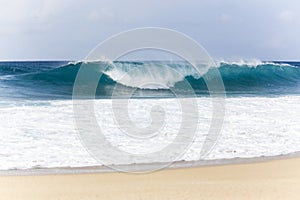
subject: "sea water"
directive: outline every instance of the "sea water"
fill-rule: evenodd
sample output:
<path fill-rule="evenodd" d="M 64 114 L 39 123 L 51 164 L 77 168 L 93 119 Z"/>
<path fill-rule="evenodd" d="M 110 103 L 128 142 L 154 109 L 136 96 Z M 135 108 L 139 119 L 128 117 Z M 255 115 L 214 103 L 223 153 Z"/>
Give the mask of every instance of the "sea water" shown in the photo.
<path fill-rule="evenodd" d="M 89 66 L 93 73 L 101 75 L 94 97 L 83 97 L 82 101 L 93 101 L 94 107 L 94 114 L 105 138 L 115 147 L 133 155 L 145 154 L 161 150 L 173 142 L 181 123 L 182 117 L 182 111 L 180 103 L 172 91 L 177 90 L 184 102 L 192 98 L 196 99 L 199 115 L 193 140 L 178 160 L 203 160 L 279 155 L 300 151 L 300 63 L 294 62 L 219 62 L 217 70 L 221 73 L 225 88 L 225 112 L 223 126 L 213 148 L 203 157 L 200 152 L 211 125 L 212 115 L 212 99 L 206 85 L 205 81 L 190 64 L 180 61 L 136 61 L 96 62 L 92 63 L 55 61 L 36 61 L 34 62 L 0 62 L 0 170 L 44 167 L 89 166 L 102 165 L 102 162 L 89 153 L 89 148 L 82 142 L 82 136 L 78 132 L 74 118 L 72 94 L 74 82 L 77 74 L 82 64 Z M 146 127 L 152 122 L 151 109 L 155 106 L 159 106 L 164 109 L 155 111 L 158 116 L 164 115 L 164 125 L 152 138 L 134 138 L 122 131 L 114 116 L 117 112 L 123 112 L 123 107 L 113 106 L 113 98 L 128 102 L 128 110 L 129 118 L 135 126 Z M 106 164 L 130 164 L 115 152 L 103 151 L 107 157 Z M 164 162 L 173 161 L 167 156 L 162 156 L 156 159 L 136 159 L 134 163 L 157 162 Z M 196 95 L 192 97 L 185 93 L 183 81 L 188 81 Z M 190 141 L 186 138 L 179 142 L 183 144 Z M 155 83 L 143 85 L 142 82 Z M 186 127 L 186 132 L 193 131 Z M 206 74 L 212 73 L 209 69 Z M 127 99 L 129 94 L 131 98 Z"/>

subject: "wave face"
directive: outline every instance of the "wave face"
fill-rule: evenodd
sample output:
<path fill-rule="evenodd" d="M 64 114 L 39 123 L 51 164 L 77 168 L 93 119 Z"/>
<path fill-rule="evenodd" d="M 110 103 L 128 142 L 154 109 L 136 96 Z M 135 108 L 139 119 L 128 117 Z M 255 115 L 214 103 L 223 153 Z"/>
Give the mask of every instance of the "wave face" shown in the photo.
<path fill-rule="evenodd" d="M 173 97 L 172 89 L 175 89 L 184 95 L 186 90 L 184 82 L 187 81 L 192 87 L 197 95 L 201 96 L 209 94 L 205 81 L 190 64 L 182 61 L 152 61 L 134 62 L 124 61 L 106 62 L 101 61 L 89 63 L 79 62 L 75 63 L 61 62 L 0 62 L 0 90 L 2 98 L 43 98 L 60 99 L 71 98 L 73 87 L 79 68 L 84 64 L 94 74 L 102 75 L 97 88 L 96 97 L 101 98 L 110 98 L 114 90 L 114 95 L 121 97 L 130 93 L 135 89 L 133 97 Z M 218 69 L 222 77 L 227 95 L 277 95 L 300 94 L 300 63 L 294 62 L 257 62 L 253 63 L 241 62 L 219 62 Z M 214 77 L 215 68 L 211 68 L 203 76 Z"/>

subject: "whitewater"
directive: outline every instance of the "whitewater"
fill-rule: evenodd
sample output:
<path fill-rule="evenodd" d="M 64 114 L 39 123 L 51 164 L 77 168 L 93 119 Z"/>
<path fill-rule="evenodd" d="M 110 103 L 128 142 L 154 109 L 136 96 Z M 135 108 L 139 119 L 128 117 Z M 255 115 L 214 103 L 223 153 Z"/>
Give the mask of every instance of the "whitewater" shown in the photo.
<path fill-rule="evenodd" d="M 0 62 L 0 160 L 0 170 L 48 167 L 87 166 L 102 165 L 101 161 L 94 159 L 85 148 L 77 131 L 74 119 L 72 95 L 73 85 L 78 71 L 82 64 L 89 66 L 92 73 L 101 75 L 94 100 L 84 96 L 85 101 L 94 101 L 95 113 L 98 123 L 109 142 L 123 151 L 135 154 L 140 154 L 158 151 L 172 142 L 180 125 L 181 119 L 181 107 L 172 90 L 178 91 L 185 102 L 191 98 L 184 87 L 184 81 L 188 82 L 195 92 L 199 114 L 199 118 L 193 142 L 179 160 L 204 160 L 254 157 L 280 155 L 300 151 L 300 62 L 218 62 L 217 69 L 220 73 L 224 83 L 226 99 L 225 100 L 226 108 L 222 130 L 214 147 L 205 157 L 201 157 L 200 152 L 212 119 L 212 107 L 210 93 L 202 76 L 189 64 L 182 61 L 137 61 L 93 62 L 37 61 L 35 62 Z M 165 122 L 156 137 L 140 139 L 132 138 L 122 132 L 114 119 L 112 108 L 112 97 L 121 99 L 129 95 L 133 96 L 128 103 L 129 118 L 135 124 L 146 128 L 151 122 L 151 108 L 158 105 L 164 109 Z M 131 164 L 111 152 L 107 157 L 111 164 Z M 138 159 L 134 163 L 157 162 L 169 162 L 170 157 L 162 157 L 156 160 Z M 203 76 L 213 76 L 213 69 L 208 69 Z M 158 116 L 162 110 L 156 110 Z"/>

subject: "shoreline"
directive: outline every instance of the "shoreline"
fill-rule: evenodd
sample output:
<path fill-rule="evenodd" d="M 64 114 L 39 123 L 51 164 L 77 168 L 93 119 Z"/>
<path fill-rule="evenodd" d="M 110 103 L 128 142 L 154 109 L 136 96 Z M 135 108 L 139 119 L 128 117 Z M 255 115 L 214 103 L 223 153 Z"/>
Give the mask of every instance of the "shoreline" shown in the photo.
<path fill-rule="evenodd" d="M 238 157 L 236 158 L 208 160 L 184 161 L 176 161 L 171 163 L 165 167 L 157 170 L 150 170 L 157 167 L 165 163 L 142 163 L 136 164 L 120 165 L 123 169 L 128 170 L 134 169 L 135 171 L 130 173 L 136 174 L 151 173 L 160 171 L 164 170 L 177 169 L 200 168 L 233 165 L 248 164 L 263 163 L 273 161 L 289 159 L 296 158 L 300 158 L 300 152 L 295 152 L 291 153 L 279 155 L 243 158 Z M 98 166 L 93 166 L 71 167 L 52 167 L 48 168 L 40 167 L 42 168 L 18 169 L 0 170 L 0 176 L 21 176 L 44 175 L 67 175 L 86 174 L 109 173 L 127 173 L 125 172 L 120 172 L 115 170 L 113 165 L 108 166 L 100 165 Z"/>
<path fill-rule="evenodd" d="M 55 199 L 66 200 L 86 200 L 109 199 L 113 200 L 126 199 L 136 200 L 169 199 L 175 200 L 184 199 L 193 199 L 197 200 L 202 199 L 212 200 L 221 199 L 269 199 L 273 200 L 278 199 L 300 199 L 300 157 L 290 156 L 286 157 L 258 160 L 257 162 L 228 164 L 211 166 L 193 166 L 186 168 L 176 168 L 143 174 L 133 174 L 116 172 L 114 173 L 90 173 L 70 174 L 44 174 L 25 176 L 0 176 L 0 191 L 1 199 L 20 200 L 51 200 Z"/>

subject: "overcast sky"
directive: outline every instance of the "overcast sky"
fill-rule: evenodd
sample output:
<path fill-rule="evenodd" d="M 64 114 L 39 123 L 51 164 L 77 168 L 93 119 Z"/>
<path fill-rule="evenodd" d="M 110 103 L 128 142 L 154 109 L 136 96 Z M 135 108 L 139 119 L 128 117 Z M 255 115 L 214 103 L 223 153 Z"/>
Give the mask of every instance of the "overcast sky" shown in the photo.
<path fill-rule="evenodd" d="M 93 47 L 108 37 L 119 32 L 134 28 L 149 26 L 171 28 L 189 35 L 203 45 L 214 58 L 221 59 L 250 59 L 273 60 L 300 60 L 300 1 L 296 0 L 185 0 L 80 0 L 73 1 L 68 0 L 0 0 L 0 60 L 20 60 L 63 59 L 72 60 L 83 59 Z"/>

